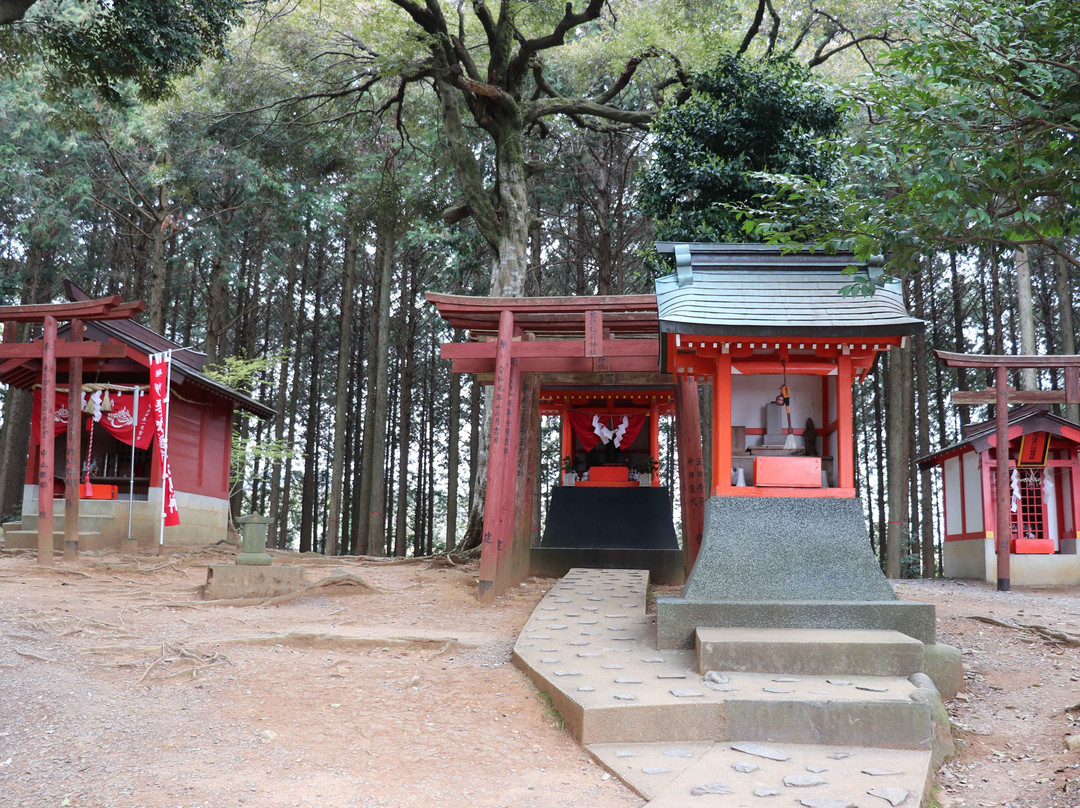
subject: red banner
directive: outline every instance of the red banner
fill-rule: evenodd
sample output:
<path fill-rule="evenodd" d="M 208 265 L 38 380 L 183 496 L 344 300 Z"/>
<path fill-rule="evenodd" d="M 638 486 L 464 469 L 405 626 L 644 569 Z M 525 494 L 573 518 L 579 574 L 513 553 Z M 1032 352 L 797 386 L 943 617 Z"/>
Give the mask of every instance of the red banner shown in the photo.
<path fill-rule="evenodd" d="M 136 448 L 148 449 L 154 436 L 151 423 L 149 402 L 144 394 L 140 394 L 138 405 L 138 424 L 136 429 L 135 422 L 135 397 L 133 393 L 110 393 L 109 397 L 113 408 L 107 413 L 98 411 L 93 414 L 95 422 L 106 429 L 112 436 L 126 444 L 131 445 L 134 438 Z M 90 401 L 94 401 L 93 395 Z"/>
<path fill-rule="evenodd" d="M 578 440 L 586 451 L 590 451 L 601 442 L 601 436 L 596 433 L 594 422 L 596 418 L 594 414 L 576 410 L 570 410 L 567 415 Z"/>
<path fill-rule="evenodd" d="M 96 391 L 90 395 L 89 417 L 117 439 L 131 446 L 133 430 L 137 449 L 148 449 L 153 439 L 149 402 L 146 394 L 141 394 L 138 404 L 138 428 L 134 430 L 135 418 L 135 397 L 133 392 L 121 392 L 109 391 L 110 412 L 101 412 L 102 391 Z M 70 418 L 67 393 L 56 393 L 55 434 L 59 436 L 67 432 Z M 34 435 L 40 434 L 40 391 L 35 391 L 31 428 Z M 82 411 L 88 398 L 84 392 L 79 410 Z"/>
<path fill-rule="evenodd" d="M 65 434 L 68 428 L 69 418 L 69 412 L 67 404 L 67 394 L 57 392 L 55 396 L 54 428 L 56 437 Z M 41 390 L 34 390 L 31 418 L 31 436 L 41 436 Z"/>
<path fill-rule="evenodd" d="M 592 450 L 597 444 L 613 442 L 616 447 L 625 449 L 632 445 L 643 427 L 646 418 L 645 414 L 636 414 L 624 415 L 586 412 L 579 410 L 570 410 L 567 414 L 578 440 L 586 451 Z"/>
<path fill-rule="evenodd" d="M 153 414 L 160 460 L 163 495 L 164 526 L 178 525 L 180 521 L 168 458 L 167 427 L 169 396 L 169 362 L 171 358 L 168 354 L 155 354 L 151 357 L 150 372 L 150 408 Z"/>

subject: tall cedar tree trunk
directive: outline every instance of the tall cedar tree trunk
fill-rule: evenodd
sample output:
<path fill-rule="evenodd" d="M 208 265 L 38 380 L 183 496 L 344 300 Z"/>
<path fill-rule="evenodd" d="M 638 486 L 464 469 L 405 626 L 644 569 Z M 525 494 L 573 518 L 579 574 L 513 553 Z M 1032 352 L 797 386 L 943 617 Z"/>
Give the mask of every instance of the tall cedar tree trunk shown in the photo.
<path fill-rule="evenodd" d="M 158 185 L 155 214 L 152 224 L 152 243 L 150 269 L 148 320 L 150 329 L 159 333 L 164 332 L 165 245 L 170 218 L 167 208 L 167 196 L 164 185 Z"/>
<path fill-rule="evenodd" d="M 289 407 L 286 417 L 288 428 L 286 441 L 289 447 L 295 446 L 300 396 L 299 380 L 301 379 L 302 351 L 294 349 L 302 342 L 306 329 L 306 324 L 302 318 L 297 322 L 292 359 L 292 394 L 288 397 Z M 283 538 L 284 546 L 288 546 L 290 517 L 291 513 L 291 494 L 293 479 L 292 469 L 294 458 L 290 453 L 286 458 L 282 484 L 280 522 L 280 534 Z M 310 245 L 303 244 L 304 256 L 301 270 L 300 311 L 305 311 L 308 289 L 310 258 Z"/>
<path fill-rule="evenodd" d="M 449 378 L 447 452 L 447 491 L 445 549 L 447 553 L 453 553 L 456 547 L 459 464 L 460 400 L 460 376 L 452 372 Z"/>
<path fill-rule="evenodd" d="M 889 519 L 886 534 L 886 576 L 892 579 L 901 577 L 901 556 L 908 523 L 909 481 L 909 447 L 908 432 L 910 425 L 907 403 L 907 392 L 910 380 L 910 348 L 894 347 L 889 354 L 889 370 L 887 428 L 888 439 L 887 458 L 888 514 Z"/>
<path fill-rule="evenodd" d="M 394 556 L 405 557 L 407 545 L 408 480 L 411 435 L 413 382 L 415 363 L 415 285 L 416 271 L 410 274 L 408 299 L 403 301 L 400 345 L 403 367 L 398 384 L 400 391 L 398 443 L 398 493 L 396 505 L 394 540 Z M 402 268 L 403 275 L 409 270 L 404 262 Z M 406 278 L 402 277 L 402 289 L 405 290 Z M 414 530 L 419 531 L 421 526 L 415 523 Z"/>
<path fill-rule="evenodd" d="M 242 356 L 249 359 L 256 355 L 256 331 L 252 315 L 258 302 L 261 282 L 261 262 L 264 249 L 264 230 L 259 226 L 253 240 L 250 232 L 245 233 L 243 254 L 241 265 L 241 280 L 237 288 L 237 311 L 241 312 L 239 331 L 236 337 L 236 344 L 241 348 Z M 234 518 L 242 515 L 244 497 L 252 493 L 244 490 L 242 473 L 241 479 L 237 481 L 230 479 L 230 512 Z M 246 445 L 250 436 L 251 422 L 247 417 L 234 413 L 233 428 L 242 444 Z M 254 240 L 254 249 L 249 249 L 248 245 Z"/>
<path fill-rule="evenodd" d="M 954 342 L 954 350 L 958 353 L 967 353 L 967 341 L 964 334 L 964 286 L 959 272 L 956 251 L 950 251 L 950 269 Z M 963 368 L 955 368 L 957 390 L 968 390 L 967 370 Z M 961 426 L 966 426 L 970 419 L 970 409 L 966 407 L 957 407 Z M 941 437 L 944 441 L 945 434 L 943 429 Z M 943 412 L 945 406 L 939 402 Z"/>
<path fill-rule="evenodd" d="M 228 310 L 229 301 L 227 288 L 228 274 L 226 259 L 231 245 L 231 225 L 234 215 L 229 209 L 233 190 L 231 172 L 226 172 L 220 197 L 217 201 L 219 210 L 216 220 L 216 229 L 217 237 L 212 259 L 211 282 L 208 296 L 206 338 L 206 364 L 212 366 L 217 364 L 226 353 L 225 339 L 229 321 Z"/>
<path fill-rule="evenodd" d="M 993 346 L 992 353 L 999 355 L 1004 354 L 1004 346 L 1003 297 L 1000 280 L 1000 267 L 999 258 L 996 252 L 992 250 L 990 258 L 991 297 L 992 309 L 992 316 L 989 321 L 988 325 L 993 334 L 986 334 L 986 341 Z"/>
<path fill-rule="evenodd" d="M 916 435 L 918 456 L 924 456 L 930 453 L 930 421 L 928 387 L 929 361 L 926 334 L 921 332 L 914 338 L 915 366 L 917 428 Z M 932 472 L 929 468 L 919 472 L 919 493 L 922 577 L 931 578 L 936 577 L 936 561 L 934 551 L 934 535 L 932 485 Z M 925 297 L 925 280 L 928 274 L 929 257 L 919 262 L 913 281 L 915 316 L 925 321 L 927 317 Z"/>
<path fill-rule="evenodd" d="M 353 302 L 356 272 L 356 228 L 350 216 L 345 223 L 346 230 L 344 248 L 339 330 L 339 339 L 334 411 L 335 413 L 333 451 L 331 470 L 331 485 L 325 551 L 327 555 L 338 555 L 339 549 L 343 480 L 346 464 L 345 451 L 348 414 L 349 368 L 352 354 Z"/>
<path fill-rule="evenodd" d="M 318 500 L 316 494 L 318 459 L 318 448 L 316 437 L 321 427 L 319 419 L 319 399 L 320 353 L 318 349 L 322 312 L 321 279 L 326 249 L 320 244 L 316 261 L 314 312 L 309 350 L 310 364 L 306 422 L 304 468 L 301 498 L 301 517 L 299 551 L 303 553 L 315 550 L 315 519 Z"/>
<path fill-rule="evenodd" d="M 0 440 L 0 518 L 4 516 L 22 502 L 30 438 L 33 401 L 31 391 L 9 387 L 4 400 L 4 422 Z M 22 306 L 40 302 L 42 295 L 41 271 L 44 261 L 40 251 L 35 248 L 28 251 L 27 256 L 28 279 L 23 286 L 21 298 Z M 28 326 L 20 325 L 15 333 L 18 341 L 28 341 Z"/>
<path fill-rule="evenodd" d="M 283 464 L 281 456 L 275 456 L 270 470 L 268 543 L 270 547 L 281 549 L 285 547 L 281 515 L 282 508 L 281 495 L 283 487 Z M 290 400 L 288 385 L 288 361 L 283 359 L 278 368 L 278 382 L 275 400 L 274 431 L 274 439 L 280 447 L 285 435 L 285 419 L 286 401 Z M 293 301 L 284 296 L 281 307 L 282 327 L 282 346 L 292 346 L 296 310 Z M 294 248 L 286 263 L 285 287 L 290 290 L 295 288 L 298 257 Z M 297 352 L 293 349 L 294 357 Z"/>
<path fill-rule="evenodd" d="M 394 452 L 388 450 L 385 454 L 383 471 L 384 487 L 384 513 L 394 514 L 394 505 L 400 486 L 395 486 L 397 457 Z M 386 444 L 390 447 L 396 446 L 398 441 L 399 415 L 398 403 L 401 391 L 400 385 L 395 384 L 390 389 L 387 404 Z M 393 553 L 395 520 L 387 517 L 383 522 L 384 528 L 382 538 L 382 554 L 388 555 Z M 389 371 L 389 377 L 399 379 L 402 371 L 403 362 L 399 352 L 395 351 L 394 362 Z"/>
<path fill-rule="evenodd" d="M 425 444 L 428 448 L 429 455 L 427 480 L 426 535 L 425 554 L 430 556 L 434 553 L 435 501 L 435 454 L 436 412 L 435 385 L 433 377 L 438 350 L 433 339 L 429 353 L 426 413 L 428 417 L 428 432 Z"/>
<path fill-rule="evenodd" d="M 376 237 L 376 279 L 378 300 L 374 313 L 374 337 L 369 355 L 375 359 L 368 394 L 373 400 L 370 421 L 365 424 L 365 442 L 370 434 L 371 453 L 366 481 L 362 485 L 361 497 L 367 504 L 366 510 L 365 553 L 377 556 L 385 556 L 386 458 L 386 436 L 389 356 L 390 341 L 389 330 L 391 291 L 396 236 L 392 221 L 379 222 Z"/>
<path fill-rule="evenodd" d="M 374 295 L 373 279 L 371 285 L 361 280 L 359 316 L 355 325 L 357 349 L 355 355 L 353 378 L 354 388 L 352 398 L 353 427 L 351 448 L 352 470 L 352 480 L 350 488 L 350 539 L 349 554 L 358 555 L 366 552 L 366 542 L 361 542 L 360 536 L 362 526 L 366 531 L 366 517 L 362 522 L 361 515 L 366 513 L 367 501 L 363 500 L 361 490 L 365 470 L 364 461 L 364 424 L 369 415 L 367 406 L 359 407 L 361 399 L 370 400 L 364 394 L 367 378 L 363 369 L 370 365 L 362 359 L 368 356 L 369 342 L 365 339 L 370 319 L 368 315 L 370 308 L 369 288 Z M 366 251 L 358 256 L 368 264 Z M 366 270 L 362 278 L 370 276 Z"/>
<path fill-rule="evenodd" d="M 1055 254 L 1055 283 L 1058 300 L 1059 312 L 1059 331 L 1062 342 L 1062 353 L 1066 355 L 1076 355 L 1076 346 L 1072 300 L 1073 294 L 1070 279 L 1070 268 L 1068 262 L 1059 254 Z M 1070 404 L 1065 406 L 1065 417 L 1075 422 L 1080 421 L 1080 404 Z"/>
<path fill-rule="evenodd" d="M 1017 312 L 1020 330 L 1020 353 L 1028 355 L 1036 354 L 1034 318 L 1031 277 L 1031 253 L 1027 246 L 1021 245 L 1016 248 L 1014 255 L 1017 287 Z M 1023 389 L 1035 391 L 1038 387 L 1036 368 L 1026 368 L 1021 370 L 1021 384 Z"/>

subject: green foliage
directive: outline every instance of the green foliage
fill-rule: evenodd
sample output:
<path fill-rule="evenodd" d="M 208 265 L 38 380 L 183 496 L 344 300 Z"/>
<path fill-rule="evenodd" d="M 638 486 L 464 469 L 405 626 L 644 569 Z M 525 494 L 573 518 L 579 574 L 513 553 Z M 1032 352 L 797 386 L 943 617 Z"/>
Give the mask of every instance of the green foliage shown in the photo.
<path fill-rule="evenodd" d="M 655 138 L 655 157 L 643 175 L 641 208 L 656 220 L 656 234 L 659 239 L 723 242 L 745 240 L 736 209 L 768 191 L 757 171 L 807 176 L 826 183 L 832 178 L 837 151 L 831 140 L 839 136 L 843 119 L 830 93 L 814 79 L 806 68 L 789 59 L 754 62 L 725 55 L 711 71 L 696 76 L 693 93 L 684 104 L 664 107 L 650 128 Z"/>
<path fill-rule="evenodd" d="M 850 240 L 862 257 L 883 250 L 897 269 L 928 248 L 949 249 L 1034 243 L 1060 251 L 1062 238 L 1080 233 L 1077 205 L 1080 201 L 1080 73 L 1076 69 L 1080 31 L 1080 17 L 1069 0 L 974 0 L 929 0 L 916 6 L 910 23 L 915 36 L 890 52 L 881 71 L 866 88 L 851 91 L 858 104 L 868 103 L 870 122 L 850 141 L 843 180 L 832 186 L 797 175 L 762 176 L 772 195 L 760 198 L 745 227 L 757 237 L 794 243 L 805 238 L 807 227 L 779 229 L 774 223 L 801 209 L 807 199 L 830 197 L 840 215 L 808 223 L 826 229 L 833 238 Z"/>
<path fill-rule="evenodd" d="M 242 488 L 257 459 L 262 459 L 271 462 L 298 458 L 299 454 L 286 440 L 278 441 L 267 438 L 256 442 L 245 436 L 239 428 L 239 421 L 235 419 L 232 440 L 230 470 L 230 493 L 234 493 Z M 282 353 L 251 359 L 240 356 L 225 357 L 218 366 L 204 368 L 205 375 L 236 390 L 249 394 L 268 372 L 281 366 L 288 360 L 288 353 Z M 250 422 L 256 420 L 256 416 L 237 410 L 236 418 L 245 418 Z"/>
<path fill-rule="evenodd" d="M 243 9 L 263 4 L 246 0 L 115 0 L 109 3 L 86 0 L 37 0 L 23 20 L 0 27 L 0 53 L 4 54 L 0 69 L 12 72 L 22 69 L 29 54 L 38 54 L 50 68 L 48 80 L 53 88 L 65 93 L 76 87 L 92 88 L 113 104 L 123 100 L 119 86 L 127 80 L 136 83 L 143 100 L 159 99 L 168 93 L 170 80 L 177 75 L 191 74 L 204 58 L 222 58 L 229 33 L 242 22 Z"/>

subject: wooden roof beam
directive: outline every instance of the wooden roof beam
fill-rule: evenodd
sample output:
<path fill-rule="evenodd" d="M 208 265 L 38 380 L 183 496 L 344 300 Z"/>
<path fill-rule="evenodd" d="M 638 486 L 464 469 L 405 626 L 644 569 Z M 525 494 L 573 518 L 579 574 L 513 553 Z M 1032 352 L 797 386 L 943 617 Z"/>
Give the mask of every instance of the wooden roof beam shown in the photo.
<path fill-rule="evenodd" d="M 978 368 L 1047 368 L 1080 367 L 1080 355 L 984 355 L 964 354 L 939 350 L 934 350 L 935 355 L 949 367 Z"/>
<path fill-rule="evenodd" d="M 146 305 L 144 301 L 124 304 L 120 295 L 91 300 L 65 303 L 0 306 L 0 322 L 9 323 L 27 323 L 42 322 L 48 315 L 59 321 L 65 321 L 77 319 L 87 321 L 113 319 L 127 319 L 144 310 Z"/>
<path fill-rule="evenodd" d="M 656 296 L 651 294 L 568 297 L 478 297 L 443 294 L 428 292 L 425 296 L 445 318 L 447 313 L 492 312 L 496 314 L 506 309 L 515 313 L 583 313 L 590 310 L 610 312 L 653 311 L 657 309 Z"/>

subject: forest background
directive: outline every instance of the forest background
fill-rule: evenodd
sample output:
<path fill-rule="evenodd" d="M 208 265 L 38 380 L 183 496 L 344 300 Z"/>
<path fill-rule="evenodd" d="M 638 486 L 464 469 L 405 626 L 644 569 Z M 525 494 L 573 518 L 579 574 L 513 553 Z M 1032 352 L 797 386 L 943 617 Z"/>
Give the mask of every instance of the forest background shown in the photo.
<path fill-rule="evenodd" d="M 144 324 L 206 354 L 220 376 L 275 408 L 274 419 L 237 424 L 233 513 L 264 512 L 275 546 L 342 554 L 427 554 L 477 546 L 484 466 L 483 393 L 471 379 L 454 377 L 438 356 L 440 342 L 453 339 L 422 293 L 583 295 L 650 292 L 660 266 L 649 247 L 655 238 L 846 242 L 863 255 L 882 253 L 927 333 L 883 360 L 856 393 L 857 480 L 875 548 L 891 576 L 937 573 L 937 484 L 913 459 L 958 438 L 960 426 L 989 414 L 949 406 L 949 390 L 982 388 L 986 378 L 934 362 L 931 348 L 980 353 L 1075 353 L 1080 123 L 1080 11 L 1067 0 L 924 0 L 901 9 L 878 0 L 598 0 L 473 3 L 432 0 L 327 0 L 323 2 L 0 0 L 0 304 L 59 300 L 64 277 L 92 293 L 148 300 Z M 29 394 L 9 388 L 0 397 L 0 516 L 18 513 L 30 419 Z M 536 496 L 540 503 L 559 474 L 557 438 L 547 430 Z M 1018 386 L 1060 387 L 1064 380 L 1049 374 L 1014 379 Z M 660 474 L 673 492 L 675 457 L 667 452 Z"/>

